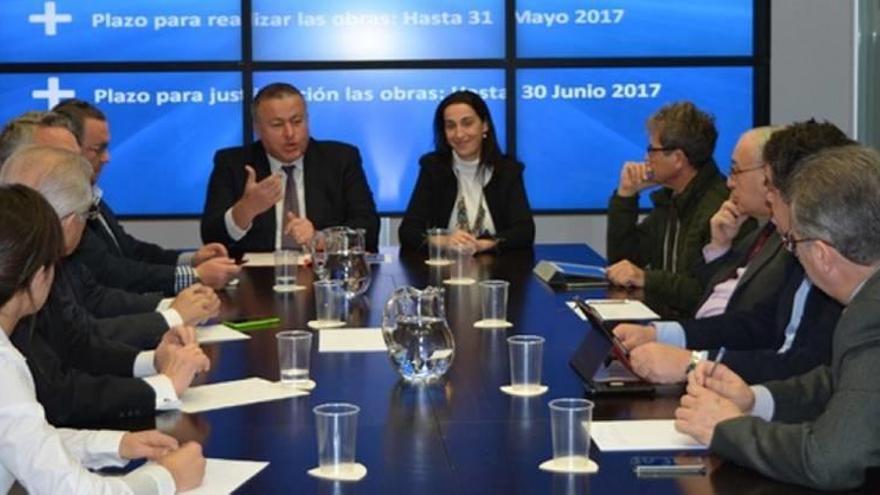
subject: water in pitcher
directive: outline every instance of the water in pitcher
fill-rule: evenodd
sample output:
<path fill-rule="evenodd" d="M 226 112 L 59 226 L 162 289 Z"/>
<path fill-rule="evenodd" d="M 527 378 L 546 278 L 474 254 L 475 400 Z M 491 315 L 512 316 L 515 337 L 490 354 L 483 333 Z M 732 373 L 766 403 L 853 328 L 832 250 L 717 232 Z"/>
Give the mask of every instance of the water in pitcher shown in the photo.
<path fill-rule="evenodd" d="M 403 378 L 408 382 L 430 382 L 434 381 L 446 373 L 451 364 L 454 352 L 453 342 L 444 318 L 420 316 L 398 316 L 396 328 L 386 338 L 391 358 Z"/>
<path fill-rule="evenodd" d="M 366 260 L 364 252 L 360 251 L 344 251 L 326 254 L 325 268 L 330 280 L 339 280 L 343 282 L 343 286 L 346 293 L 346 297 L 351 298 L 364 293 L 368 289 L 370 282 L 370 267 Z"/>

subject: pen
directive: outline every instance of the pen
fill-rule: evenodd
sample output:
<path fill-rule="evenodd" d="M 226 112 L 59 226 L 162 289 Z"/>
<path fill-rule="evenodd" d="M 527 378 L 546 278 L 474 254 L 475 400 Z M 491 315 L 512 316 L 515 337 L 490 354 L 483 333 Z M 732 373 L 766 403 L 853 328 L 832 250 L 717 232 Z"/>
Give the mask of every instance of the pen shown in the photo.
<path fill-rule="evenodd" d="M 714 373 L 718 365 L 721 361 L 726 351 L 726 348 L 722 346 L 719 350 L 718 354 L 717 354 L 709 373 L 709 377 L 714 376 Z"/>
<path fill-rule="evenodd" d="M 586 304 L 595 304 L 599 305 L 610 304 L 628 304 L 630 300 L 626 299 L 606 299 L 604 300 L 585 300 Z"/>

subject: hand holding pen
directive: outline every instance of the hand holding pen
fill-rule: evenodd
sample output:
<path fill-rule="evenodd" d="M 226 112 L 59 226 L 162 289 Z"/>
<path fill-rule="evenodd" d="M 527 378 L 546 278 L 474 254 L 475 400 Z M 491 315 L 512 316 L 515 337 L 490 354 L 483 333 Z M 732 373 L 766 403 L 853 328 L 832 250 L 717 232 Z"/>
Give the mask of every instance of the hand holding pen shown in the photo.
<path fill-rule="evenodd" d="M 705 388 L 733 402 L 741 411 L 746 413 L 750 411 L 754 405 L 754 394 L 748 384 L 738 375 L 720 361 L 717 357 L 715 361 L 704 361 L 699 364 L 689 378 L 689 382 Z"/>

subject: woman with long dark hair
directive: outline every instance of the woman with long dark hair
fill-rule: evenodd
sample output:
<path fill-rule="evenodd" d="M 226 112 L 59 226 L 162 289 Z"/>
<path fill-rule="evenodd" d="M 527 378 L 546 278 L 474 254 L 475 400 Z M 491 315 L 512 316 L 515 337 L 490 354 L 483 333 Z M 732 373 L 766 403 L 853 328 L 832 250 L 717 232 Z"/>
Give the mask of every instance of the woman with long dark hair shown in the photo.
<path fill-rule="evenodd" d="M 434 151 L 421 157 L 419 176 L 399 230 L 400 244 L 406 248 L 419 248 L 425 244 L 426 230 L 437 227 L 450 229 L 450 243 L 470 246 L 477 252 L 499 249 L 511 249 L 531 246 L 534 242 L 535 227 L 522 177 L 523 165 L 500 151 L 491 115 L 484 100 L 473 91 L 458 91 L 449 95 L 440 102 L 434 117 Z"/>
<path fill-rule="evenodd" d="M 23 357 L 9 340 L 21 320 L 37 312 L 46 302 L 54 277 L 54 267 L 62 255 L 64 239 L 58 217 L 47 201 L 36 191 L 21 185 L 1 185 L 0 190 L 0 321 L 0 455 L 0 493 L 7 493 L 16 479 L 30 494 L 163 494 L 191 488 L 200 484 L 204 473 L 205 462 L 198 444 L 191 443 L 179 448 L 176 439 L 156 431 L 128 432 L 55 429 L 47 423 L 42 407 L 36 400 L 33 378 Z M 107 478 L 91 473 L 86 469 L 125 465 L 127 459 L 152 458 L 158 463 L 141 467 L 122 477 Z M 84 216 L 87 211 L 75 213 Z"/>

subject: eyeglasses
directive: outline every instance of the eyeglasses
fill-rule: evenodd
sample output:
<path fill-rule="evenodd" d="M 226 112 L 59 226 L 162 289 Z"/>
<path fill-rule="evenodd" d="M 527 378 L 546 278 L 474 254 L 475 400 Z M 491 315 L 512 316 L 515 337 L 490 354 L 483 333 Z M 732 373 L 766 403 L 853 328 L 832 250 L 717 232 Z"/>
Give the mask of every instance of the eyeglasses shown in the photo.
<path fill-rule="evenodd" d="M 649 144 L 646 148 L 646 153 L 651 154 L 649 153 L 658 152 L 668 152 L 676 150 L 678 148 L 672 147 L 664 147 L 666 146 L 659 147 L 655 147 Z"/>
<path fill-rule="evenodd" d="M 745 173 L 758 170 L 763 170 L 767 164 L 763 164 L 758 166 L 747 168 L 742 168 L 735 166 L 737 165 L 732 165 L 730 169 L 730 176 L 736 176 Z"/>
<path fill-rule="evenodd" d="M 781 241 L 786 250 L 795 255 L 797 255 L 796 248 L 799 243 L 809 242 L 823 240 L 818 238 L 805 238 L 799 239 L 795 238 L 791 233 L 781 234 Z"/>
<path fill-rule="evenodd" d="M 77 215 L 84 221 L 96 220 L 99 216 L 99 212 L 98 205 L 94 203 L 92 203 L 85 212 L 76 212 Z"/>
<path fill-rule="evenodd" d="M 109 143 L 102 143 L 98 145 L 85 146 L 86 151 L 88 151 L 96 155 L 99 155 L 105 152 L 109 147 Z"/>

